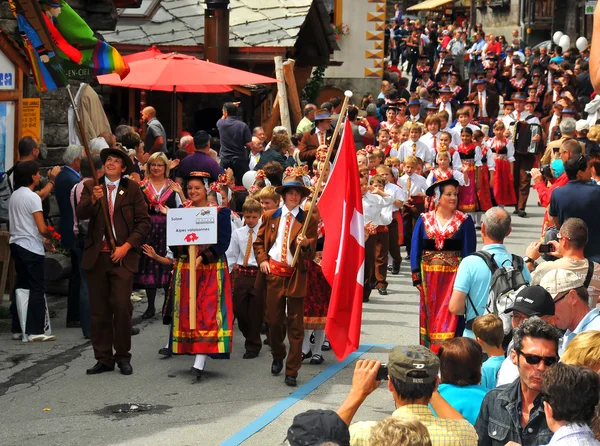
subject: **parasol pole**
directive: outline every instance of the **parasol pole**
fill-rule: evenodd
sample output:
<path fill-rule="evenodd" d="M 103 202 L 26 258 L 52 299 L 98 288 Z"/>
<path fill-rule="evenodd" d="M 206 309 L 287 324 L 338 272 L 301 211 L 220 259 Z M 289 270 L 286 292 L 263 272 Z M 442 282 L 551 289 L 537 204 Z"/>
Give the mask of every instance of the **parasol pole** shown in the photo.
<path fill-rule="evenodd" d="M 345 96 L 336 126 L 330 142 L 324 163 L 326 167 L 330 161 L 332 154 L 335 142 L 339 134 L 343 118 L 345 116 L 349 100 L 353 95 L 352 91 L 348 90 L 344 93 Z M 301 231 L 301 235 L 305 236 L 308 226 L 310 220 L 320 192 L 321 192 L 322 183 L 321 178 L 324 169 L 324 167 L 319 175 L 317 183 L 315 187 L 314 196 L 306 216 L 305 222 Z M 300 251 L 299 246 L 295 251 L 291 267 L 294 268 L 297 262 Z"/>
<path fill-rule="evenodd" d="M 189 330 L 196 330 L 196 304 L 197 300 L 196 291 L 196 269 L 197 249 L 197 245 L 190 245 L 189 248 Z"/>
<path fill-rule="evenodd" d="M 177 126 L 178 128 L 177 115 L 178 102 L 177 97 L 177 89 L 175 84 L 173 90 L 173 97 L 172 118 L 173 122 L 172 123 L 172 134 L 173 144 L 172 153 L 174 157 L 177 149 L 177 141 L 176 143 L 177 135 Z"/>
<path fill-rule="evenodd" d="M 92 155 L 88 143 L 84 128 L 71 90 L 70 85 L 66 86 L 72 104 L 81 137 L 81 141 L 89 163 L 95 187 L 100 185 L 97 175 Z M 105 235 L 113 252 L 115 251 L 116 245 L 109 217 L 108 209 L 106 200 L 100 200 L 102 212 L 105 223 Z"/>

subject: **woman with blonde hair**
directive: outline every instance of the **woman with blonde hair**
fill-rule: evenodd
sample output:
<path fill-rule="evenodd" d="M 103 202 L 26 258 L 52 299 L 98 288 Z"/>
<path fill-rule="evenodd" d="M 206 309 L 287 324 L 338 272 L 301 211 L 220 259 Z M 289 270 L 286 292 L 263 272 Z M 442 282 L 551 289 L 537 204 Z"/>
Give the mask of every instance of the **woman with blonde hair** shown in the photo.
<path fill-rule="evenodd" d="M 156 152 L 149 157 L 147 163 L 147 176 L 141 181 L 140 186 L 147 204 L 152 223 L 151 230 L 147 238 L 147 244 L 155 248 L 159 256 L 165 256 L 167 247 L 166 242 L 166 209 L 180 207 L 185 199 L 181 186 L 169 179 L 169 161 L 164 153 Z M 145 319 L 152 318 L 155 314 L 155 300 L 157 288 L 163 288 L 166 296 L 170 278 L 170 268 L 166 267 L 148 256 L 141 256 L 139 268 L 134 280 L 134 289 L 145 289 L 148 300 L 148 307 L 141 317 Z"/>

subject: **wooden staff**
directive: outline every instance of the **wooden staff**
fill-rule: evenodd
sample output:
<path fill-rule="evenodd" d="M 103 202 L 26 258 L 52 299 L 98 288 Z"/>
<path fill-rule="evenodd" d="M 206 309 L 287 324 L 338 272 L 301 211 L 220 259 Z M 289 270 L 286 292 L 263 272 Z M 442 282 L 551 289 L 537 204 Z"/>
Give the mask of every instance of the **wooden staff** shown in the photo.
<path fill-rule="evenodd" d="M 66 89 L 67 89 L 74 111 L 80 134 L 83 147 L 89 162 L 89 163 L 95 187 L 100 185 L 97 175 L 92 155 L 89 148 L 87 139 L 83 125 L 78 112 L 78 109 L 71 91 L 70 85 L 67 85 Z M 112 252 L 116 250 L 116 245 L 108 212 L 107 201 L 101 199 L 100 202 L 105 224 L 105 235 L 109 243 Z"/>
<path fill-rule="evenodd" d="M 197 249 L 197 245 L 190 245 L 189 248 L 189 305 L 189 326 L 190 330 L 196 330 L 196 300 L 197 299 L 196 292 L 196 269 Z"/>
<path fill-rule="evenodd" d="M 330 142 L 323 166 L 328 166 L 333 150 L 334 145 L 340 131 L 341 125 L 346 112 L 349 100 L 353 94 L 351 91 L 347 90 L 344 94 L 345 96 L 336 126 Z M 312 216 L 313 210 L 316 204 L 322 185 L 321 177 L 326 167 L 324 167 L 319 175 L 317 183 L 315 187 L 314 196 L 310 206 L 303 226 L 300 235 L 305 236 L 309 222 Z M 300 247 L 297 247 L 296 251 L 295 251 L 291 267 L 294 268 L 297 262 L 300 251 Z"/>

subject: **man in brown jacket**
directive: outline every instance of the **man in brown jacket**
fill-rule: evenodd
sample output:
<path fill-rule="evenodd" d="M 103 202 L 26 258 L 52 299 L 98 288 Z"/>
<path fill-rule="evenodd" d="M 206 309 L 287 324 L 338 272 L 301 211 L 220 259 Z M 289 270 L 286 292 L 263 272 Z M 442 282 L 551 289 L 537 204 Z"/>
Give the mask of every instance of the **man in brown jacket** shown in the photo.
<path fill-rule="evenodd" d="M 300 160 L 310 166 L 312 166 L 319 148 L 323 147 L 327 150 L 334 132 L 331 127 L 332 121 L 332 117 L 327 109 L 319 109 L 315 114 L 315 128 L 304 133 L 301 140 L 298 145 L 299 155 Z M 338 139 L 334 145 L 334 147 L 338 147 L 339 139 L 338 135 Z M 335 149 L 332 155 L 332 160 L 335 156 Z"/>
<path fill-rule="evenodd" d="M 312 260 L 316 254 L 317 231 L 317 222 L 313 219 L 306 221 L 306 214 L 300 206 L 302 200 L 310 194 L 309 189 L 304 186 L 300 178 L 289 177 L 283 180 L 283 185 L 277 188 L 277 192 L 283 197 L 284 205 L 280 208 L 263 214 L 261 226 L 253 246 L 257 263 L 260 268 L 255 285 L 257 289 L 266 289 L 266 308 L 269 337 L 273 358 L 271 369 L 272 375 L 277 375 L 283 370 L 283 360 L 286 356 L 285 338 L 286 318 L 286 303 L 287 305 L 287 329 L 290 347 L 286 362 L 285 383 L 290 386 L 296 386 L 296 380 L 302 360 L 302 344 L 304 337 L 304 297 L 306 293 L 306 269 L 305 260 Z M 294 268 L 291 266 L 296 249 L 300 249 L 298 260 Z M 306 235 L 302 237 L 301 232 L 304 225 L 308 225 Z"/>
<path fill-rule="evenodd" d="M 114 370 L 115 362 L 125 376 L 132 373 L 130 362 L 132 305 L 130 300 L 133 284 L 133 275 L 138 269 L 140 254 L 136 249 L 143 243 L 151 227 L 151 220 L 148 214 L 147 205 L 137 183 L 121 175 L 133 172 L 133 164 L 128 155 L 119 149 L 104 149 L 100 155 L 104 165 L 105 174 L 100 180 L 101 185 L 95 187 L 92 180 L 85 182 L 81 199 L 77 207 L 77 217 L 81 220 L 89 219 L 88 233 L 84 245 L 82 268 L 86 271 L 90 300 L 91 326 L 91 339 L 97 364 L 88 370 L 86 374 L 96 374 Z M 100 200 L 106 200 L 110 220 L 113 228 L 107 228 L 101 209 Z M 112 230 L 117 248 L 112 252 L 106 238 L 107 230 Z"/>

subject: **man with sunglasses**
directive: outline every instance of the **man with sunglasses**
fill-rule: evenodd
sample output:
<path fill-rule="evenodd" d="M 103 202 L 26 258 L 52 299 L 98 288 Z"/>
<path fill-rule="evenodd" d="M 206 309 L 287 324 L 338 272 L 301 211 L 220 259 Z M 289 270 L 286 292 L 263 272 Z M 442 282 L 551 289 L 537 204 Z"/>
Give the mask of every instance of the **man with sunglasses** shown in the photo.
<path fill-rule="evenodd" d="M 571 340 L 578 334 L 585 331 L 596 330 L 600 330 L 600 311 L 595 306 L 591 310 L 589 304 L 589 296 L 583 280 L 576 273 L 562 269 L 556 269 L 547 273 L 541 280 L 540 285 L 548 291 L 552 296 L 555 304 L 556 312 L 555 322 L 558 328 L 566 331 L 560 342 L 559 350 L 559 354 L 562 354 Z"/>
<path fill-rule="evenodd" d="M 504 313 L 511 314 L 511 319 L 513 331 L 524 321 L 531 317 L 538 316 L 549 324 L 554 325 L 555 315 L 555 306 L 552 297 L 549 292 L 540 286 L 529 286 L 521 290 L 517 295 L 513 306 L 506 309 Z M 507 349 L 508 356 L 503 362 L 497 374 L 497 386 L 509 384 L 516 380 L 519 376 L 519 371 L 517 366 L 511 359 L 510 352 L 514 347 L 514 342 L 512 339 Z"/>
<path fill-rule="evenodd" d="M 543 408 L 541 393 L 543 375 L 550 366 L 558 362 L 558 345 L 561 334 L 559 330 L 538 317 L 531 317 L 522 322 L 515 330 L 513 338 L 514 348 L 510 353 L 511 360 L 518 368 L 520 377 L 513 382 L 491 390 L 484 398 L 475 427 L 479 437 L 478 446 L 503 446 L 511 441 L 523 446 L 545 445 L 549 443 L 553 434 L 548 426 Z"/>
<path fill-rule="evenodd" d="M 590 160 L 588 156 L 581 155 L 572 157 L 564 163 L 565 169 L 569 182 L 564 186 L 553 191 L 548 212 L 550 223 L 559 229 L 564 222 L 571 218 L 579 218 L 585 222 L 588 228 L 589 239 L 584 249 L 585 257 L 594 261 L 600 261 L 600 220 L 597 216 L 597 207 L 600 202 L 600 188 L 595 184 L 591 184 L 591 171 Z"/>

